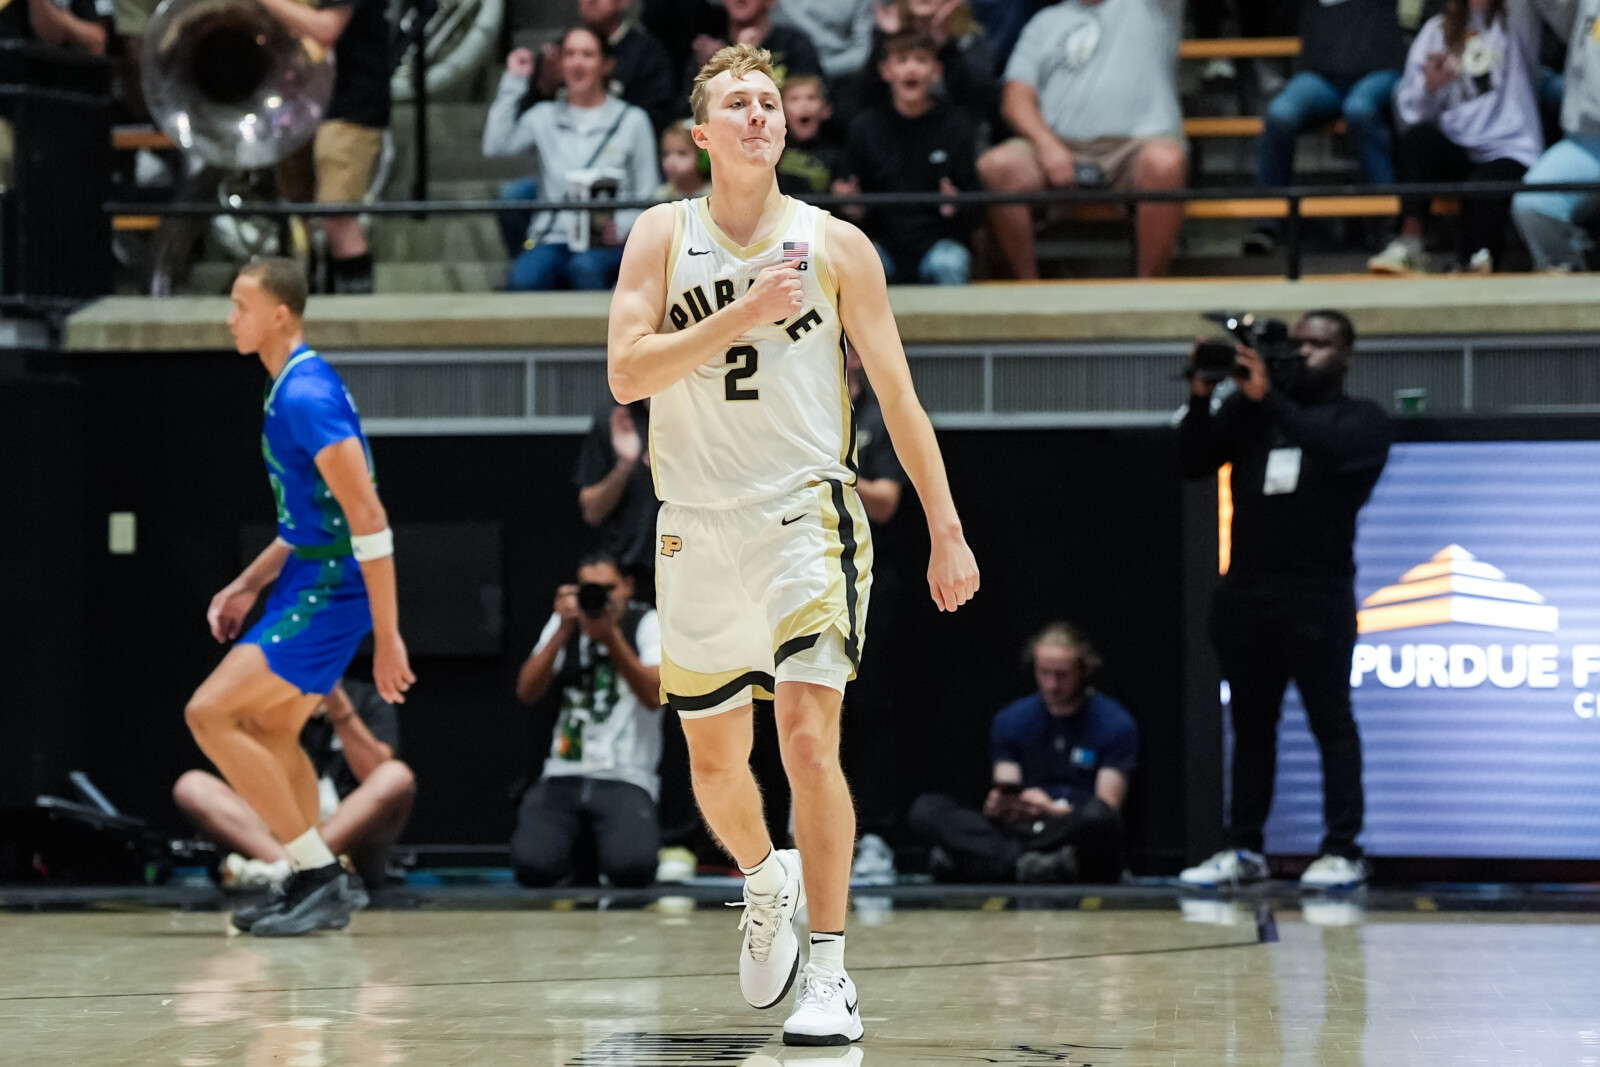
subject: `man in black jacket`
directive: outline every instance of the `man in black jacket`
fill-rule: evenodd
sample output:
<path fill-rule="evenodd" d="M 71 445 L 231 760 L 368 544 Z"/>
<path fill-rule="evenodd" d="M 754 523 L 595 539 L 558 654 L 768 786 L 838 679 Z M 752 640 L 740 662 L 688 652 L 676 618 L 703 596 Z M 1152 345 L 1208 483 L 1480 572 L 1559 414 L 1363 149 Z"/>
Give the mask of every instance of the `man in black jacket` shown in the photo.
<path fill-rule="evenodd" d="M 1183 882 L 1204 886 L 1260 880 L 1268 873 L 1261 853 L 1276 771 L 1277 728 L 1287 682 L 1295 681 L 1321 753 L 1326 834 L 1318 858 L 1301 879 L 1306 888 L 1337 888 L 1361 883 L 1367 872 L 1357 841 L 1364 819 L 1360 739 L 1351 709 L 1348 678 L 1356 630 L 1354 543 L 1357 516 L 1385 466 L 1392 435 L 1390 422 L 1377 403 L 1345 396 L 1342 387 L 1353 357 L 1354 328 L 1338 310 L 1309 311 L 1291 331 L 1294 356 L 1266 363 L 1256 351 L 1238 346 L 1239 389 L 1212 412 L 1214 383 L 1191 371 L 1191 399 L 1179 433 L 1186 476 L 1209 476 L 1230 463 L 1233 507 L 1230 565 L 1212 604 L 1212 638 L 1230 688 L 1235 741 L 1228 848 L 1182 874 Z"/>

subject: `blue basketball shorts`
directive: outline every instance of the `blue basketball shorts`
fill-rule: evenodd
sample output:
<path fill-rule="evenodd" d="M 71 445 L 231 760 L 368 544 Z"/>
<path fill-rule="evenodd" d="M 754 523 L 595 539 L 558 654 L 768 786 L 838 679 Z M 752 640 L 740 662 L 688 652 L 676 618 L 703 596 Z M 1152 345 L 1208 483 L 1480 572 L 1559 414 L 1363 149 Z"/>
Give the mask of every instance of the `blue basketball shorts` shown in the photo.
<path fill-rule="evenodd" d="M 327 559 L 305 559 L 291 554 L 278 578 L 261 618 L 239 641 L 260 645 L 272 672 L 307 694 L 326 694 L 341 677 L 372 626 L 370 608 L 359 564 L 350 556 Z"/>

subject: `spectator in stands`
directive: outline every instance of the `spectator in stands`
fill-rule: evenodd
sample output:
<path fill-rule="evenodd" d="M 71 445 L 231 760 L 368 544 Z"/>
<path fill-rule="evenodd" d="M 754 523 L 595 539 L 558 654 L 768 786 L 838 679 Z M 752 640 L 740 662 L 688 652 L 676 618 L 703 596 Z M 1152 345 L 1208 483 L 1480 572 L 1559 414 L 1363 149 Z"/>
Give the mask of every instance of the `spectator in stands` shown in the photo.
<path fill-rule="evenodd" d="M 537 888 L 586 874 L 578 861 L 579 849 L 592 844 L 599 872 L 612 886 L 641 887 L 654 881 L 660 837 L 657 812 L 662 735 L 660 707 L 660 639 L 656 611 L 631 600 L 635 586 L 609 555 L 593 554 L 580 561 L 575 582 L 557 589 L 554 611 L 516 681 L 516 697 L 525 704 L 537 703 L 554 684 L 561 700 L 543 775 L 522 799 L 510 850 L 515 877 L 524 885 Z"/>
<path fill-rule="evenodd" d="M 940 192 L 951 194 L 977 187 L 975 164 L 976 129 L 959 109 L 933 99 L 932 88 L 940 74 L 939 50 L 931 38 L 910 31 L 889 38 L 879 72 L 892 91 L 890 101 L 868 109 L 853 121 L 849 141 L 849 179 L 837 183 L 836 191 L 847 194 L 885 192 Z M 971 211 L 948 205 L 906 205 L 867 211 L 862 223 L 877 247 L 890 282 L 901 284 L 965 285 L 971 280 L 969 238 L 976 222 Z"/>
<path fill-rule="evenodd" d="M 993 44 L 995 63 L 993 70 L 998 73 L 1006 68 L 1011 54 L 1027 21 L 1043 7 L 1048 6 L 1049 0 L 970 0 L 973 14 Z"/>
<path fill-rule="evenodd" d="M 990 735 L 994 777 L 980 813 L 943 794 L 924 794 L 914 802 L 909 817 L 911 828 L 936 846 L 932 866 L 937 879 L 985 882 L 1116 882 L 1123 871 L 1124 829 L 1120 813 L 1137 760 L 1137 725 L 1125 707 L 1089 686 L 1101 661 L 1083 635 L 1072 625 L 1059 621 L 1044 628 L 1028 645 L 1038 691 L 1004 707 L 993 718 Z"/>
<path fill-rule="evenodd" d="M 708 175 L 702 168 L 702 152 L 694 142 L 691 134 L 692 120 L 682 120 L 669 125 L 660 137 L 661 167 L 665 180 L 656 190 L 655 200 L 668 201 L 708 196 L 711 190 Z"/>
<path fill-rule="evenodd" d="M 1538 0 L 1541 11 L 1556 31 L 1569 37 L 1566 77 L 1560 123 L 1565 137 L 1547 150 L 1526 174 L 1526 184 L 1600 181 L 1600 28 L 1600 0 Z M 1515 222 L 1533 257 L 1535 268 L 1543 270 L 1593 270 L 1594 229 L 1600 221 L 1600 193 L 1531 191 L 1517 194 L 1512 205 Z"/>
<path fill-rule="evenodd" d="M 14 0 L 7 4 L 0 4 L 0 40 L 34 40 L 45 44 L 61 46 L 99 56 L 105 55 L 107 50 L 107 35 L 104 20 L 94 0 L 73 0 L 68 4 L 59 6 L 52 0 Z"/>
<path fill-rule="evenodd" d="M 803 74 L 823 75 L 823 68 L 816 47 L 804 33 L 791 26 L 776 24 L 772 16 L 776 0 L 724 0 L 725 30 L 701 33 L 693 39 L 690 56 L 682 74 L 680 97 L 683 113 L 687 115 L 687 102 L 692 90 L 695 76 L 716 52 L 730 44 L 745 43 L 769 50 L 776 83 L 781 92 L 787 76 Z"/>
<path fill-rule="evenodd" d="M 390 118 L 390 34 L 386 0 L 328 0 L 315 8 L 295 0 L 261 0 L 264 7 L 297 37 L 308 38 L 322 48 L 334 50 L 337 62 L 332 98 L 311 144 L 283 161 L 276 170 L 280 193 L 297 202 L 354 203 L 365 200 Z M 331 289 L 334 293 L 362 294 L 374 291 L 373 262 L 358 216 L 323 216 L 321 224 L 329 245 Z"/>
<path fill-rule="evenodd" d="M 814 45 L 833 100 L 843 122 L 848 125 L 862 105 L 863 76 L 870 78 L 869 56 L 874 22 L 874 0 L 783 0 L 774 11 L 775 21 L 802 32 Z"/>
<path fill-rule="evenodd" d="M 663 131 L 678 111 L 676 70 L 662 44 L 631 15 L 632 0 L 578 0 L 579 19 L 607 40 L 614 61 L 607 80 L 608 93 L 645 111 L 657 133 Z M 560 47 L 553 43 L 545 45 L 535 56 L 535 68 L 526 92 L 517 105 L 519 114 L 541 101 L 554 100 L 563 86 Z"/>
<path fill-rule="evenodd" d="M 1404 47 L 1396 0 L 1344 0 L 1332 5 L 1319 0 L 1299 0 L 1301 45 L 1297 72 L 1269 104 L 1259 145 L 1257 186 L 1285 186 L 1293 179 L 1296 144 L 1300 133 L 1342 117 L 1355 148 L 1361 171 L 1367 181 L 1380 184 L 1395 182 L 1389 102 L 1399 79 Z M 1245 253 L 1269 254 L 1276 248 L 1277 222 L 1262 221 L 1244 243 Z"/>
<path fill-rule="evenodd" d="M 989 40 L 965 0 L 892 0 L 877 3 L 875 28 L 868 71 L 879 71 L 885 55 L 885 42 L 897 33 L 916 32 L 934 41 L 942 74 L 933 92 L 938 100 L 960 107 L 979 129 L 984 128 L 995 114 L 1000 102 L 1000 84 L 995 72 L 995 55 Z M 880 76 L 863 78 L 863 106 L 884 102 L 889 96 L 887 85 Z"/>
<path fill-rule="evenodd" d="M 347 855 L 366 887 L 375 893 L 383 886 L 391 850 L 408 821 L 416 789 L 414 772 L 398 758 L 399 726 L 395 708 L 383 700 L 370 682 L 346 679 L 332 689 L 298 738 L 317 779 L 321 809 L 320 832 L 334 855 Z M 291 872 L 289 855 L 256 812 L 221 779 L 205 771 L 192 770 L 179 777 L 173 792 L 177 805 L 200 830 L 233 852 L 222 865 L 225 888 L 281 884 Z"/>
<path fill-rule="evenodd" d="M 830 192 L 836 179 L 844 176 L 848 169 L 845 148 L 835 136 L 827 84 L 819 74 L 792 74 L 785 81 L 782 92 L 786 131 L 785 146 L 777 167 L 779 189 L 786 194 L 803 198 Z"/>
<path fill-rule="evenodd" d="M 649 443 L 649 400 L 626 405 L 608 405 L 595 415 L 578 457 L 572 480 L 578 488 L 578 504 L 585 523 L 596 530 L 595 549 L 616 559 L 625 573 L 653 589 L 656 517 L 659 506 L 650 469 Z"/>
<path fill-rule="evenodd" d="M 1117 189 L 1160 190 L 1184 188 L 1187 163 L 1176 80 L 1177 49 L 1182 28 L 1182 0 L 1063 0 L 1030 19 L 1006 69 L 1002 112 L 1019 136 L 996 146 L 979 158 L 978 171 L 987 189 L 1015 192 L 1102 184 Z M 1137 210 L 1137 271 L 1140 277 L 1164 276 L 1183 220 L 1182 203 L 1142 203 Z M 990 208 L 990 224 L 1013 278 L 1038 278 L 1031 209 L 1028 205 L 1004 204 Z"/>
<path fill-rule="evenodd" d="M 1446 0 L 1444 11 L 1427 22 L 1411 46 L 1395 106 L 1402 124 L 1396 151 L 1399 176 L 1405 182 L 1473 181 L 1514 182 L 1521 178 L 1543 149 L 1536 81 L 1540 24 L 1531 0 Z M 1462 197 L 1454 269 L 1490 273 L 1502 259 L 1511 197 Z M 1402 198 L 1401 233 L 1368 266 L 1376 273 L 1403 273 L 1428 269 L 1422 236 L 1432 197 L 1421 195 Z"/>
<path fill-rule="evenodd" d="M 562 74 L 567 99 L 541 102 L 519 116 L 516 110 L 535 66 L 533 52 L 523 48 L 512 52 L 487 119 L 482 146 L 485 156 L 512 156 L 534 147 L 539 154 L 541 199 L 568 202 L 607 198 L 638 201 L 649 197 L 660 182 L 654 134 L 645 112 L 610 95 L 607 88 L 613 62 L 608 41 L 586 26 L 570 28 L 562 39 Z M 599 212 L 545 211 L 532 218 L 521 251 L 511 265 L 508 287 L 513 290 L 608 289 L 615 283 L 625 239 L 638 211 Z"/>

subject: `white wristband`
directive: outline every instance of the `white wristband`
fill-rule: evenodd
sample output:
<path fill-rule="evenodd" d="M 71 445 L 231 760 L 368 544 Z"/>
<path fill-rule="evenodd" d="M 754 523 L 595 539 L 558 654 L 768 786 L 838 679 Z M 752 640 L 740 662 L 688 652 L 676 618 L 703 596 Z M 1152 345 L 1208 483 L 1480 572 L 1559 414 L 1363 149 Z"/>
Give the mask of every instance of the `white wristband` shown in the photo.
<path fill-rule="evenodd" d="M 392 555 L 394 550 L 392 530 L 387 527 L 381 531 L 366 535 L 352 536 L 350 540 L 354 557 L 358 562 L 372 561 Z"/>
<path fill-rule="evenodd" d="M 274 540 L 274 544 L 279 546 L 291 548 L 291 550 L 294 546 L 281 536 L 276 536 Z"/>

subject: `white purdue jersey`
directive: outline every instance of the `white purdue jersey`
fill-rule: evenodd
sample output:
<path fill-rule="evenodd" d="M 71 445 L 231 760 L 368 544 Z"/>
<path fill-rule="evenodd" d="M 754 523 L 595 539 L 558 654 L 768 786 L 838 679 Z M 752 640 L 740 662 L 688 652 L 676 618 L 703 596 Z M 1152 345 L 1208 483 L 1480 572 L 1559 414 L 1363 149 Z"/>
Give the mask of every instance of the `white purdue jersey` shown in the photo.
<path fill-rule="evenodd" d="M 706 198 L 677 201 L 663 332 L 685 329 L 743 294 L 764 267 L 789 263 L 800 270 L 804 289 L 803 307 L 783 323 L 765 324 L 708 357 L 694 371 L 653 398 L 650 417 L 651 457 L 658 495 L 667 503 L 693 507 L 720 507 L 779 495 L 828 479 L 854 484 L 854 440 L 836 292 L 824 268 L 826 212 L 789 197 L 782 221 L 768 238 L 740 248 L 712 220 Z"/>

